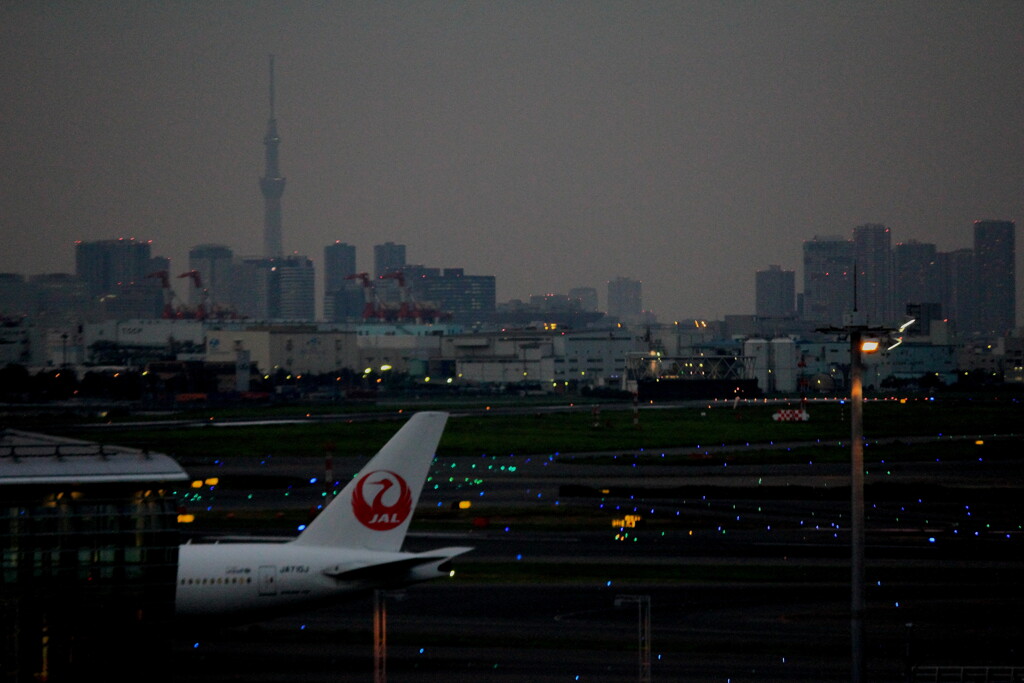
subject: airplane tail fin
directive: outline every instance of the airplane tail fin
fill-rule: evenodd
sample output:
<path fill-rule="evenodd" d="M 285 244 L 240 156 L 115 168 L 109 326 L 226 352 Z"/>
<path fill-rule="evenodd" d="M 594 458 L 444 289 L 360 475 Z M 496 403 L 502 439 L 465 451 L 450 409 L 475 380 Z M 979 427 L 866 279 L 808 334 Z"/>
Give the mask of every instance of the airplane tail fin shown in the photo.
<path fill-rule="evenodd" d="M 361 548 L 382 551 L 396 551 L 400 550 L 449 414 L 442 412 L 421 412 L 414 415 L 384 446 L 340 493 L 307 527 L 295 540 L 295 544 L 321 546 Z"/>

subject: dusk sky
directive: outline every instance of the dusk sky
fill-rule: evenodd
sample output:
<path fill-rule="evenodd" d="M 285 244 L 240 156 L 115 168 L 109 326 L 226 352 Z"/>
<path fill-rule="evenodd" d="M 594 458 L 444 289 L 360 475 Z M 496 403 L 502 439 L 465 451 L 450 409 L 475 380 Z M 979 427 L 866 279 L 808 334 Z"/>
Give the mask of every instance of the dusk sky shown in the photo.
<path fill-rule="evenodd" d="M 0 273 L 74 272 L 74 241 L 129 237 L 152 240 L 154 253 L 172 258 L 172 270 L 186 271 L 188 247 L 209 242 L 228 244 L 239 256 L 260 254 L 264 202 L 259 190 L 268 108 L 268 55 L 274 53 L 281 168 L 288 181 L 283 198 L 283 247 L 312 257 L 320 270 L 323 246 L 339 239 L 357 246 L 360 269 L 372 271 L 372 246 L 389 240 L 407 245 L 408 262 L 497 276 L 498 301 L 595 285 L 605 306 L 605 282 L 619 275 L 643 280 L 644 304 L 663 320 L 754 312 L 754 272 L 774 263 L 801 273 L 802 242 L 817 234 L 850 236 L 856 224 L 885 223 L 897 241 L 933 241 L 942 251 L 971 246 L 974 219 L 1024 219 L 1024 2 L 603 2 L 68 2 L 8 0 L 0 4 Z"/>

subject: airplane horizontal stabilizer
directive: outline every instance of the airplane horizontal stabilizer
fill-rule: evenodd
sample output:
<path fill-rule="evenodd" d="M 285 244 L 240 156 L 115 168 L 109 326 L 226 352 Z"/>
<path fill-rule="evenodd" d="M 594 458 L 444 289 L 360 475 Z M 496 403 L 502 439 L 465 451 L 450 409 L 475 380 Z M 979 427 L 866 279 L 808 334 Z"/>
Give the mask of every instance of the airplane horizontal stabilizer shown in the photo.
<path fill-rule="evenodd" d="M 430 570 L 432 565 L 439 566 L 459 555 L 471 551 L 472 547 L 448 547 L 413 555 L 409 555 L 392 561 L 372 564 L 351 565 L 341 564 L 323 569 L 321 573 L 341 581 L 352 581 L 371 580 L 377 583 L 386 583 L 392 581 L 407 581 L 417 568 Z M 413 578 L 413 580 L 423 580 L 434 577 L 428 575 Z"/>

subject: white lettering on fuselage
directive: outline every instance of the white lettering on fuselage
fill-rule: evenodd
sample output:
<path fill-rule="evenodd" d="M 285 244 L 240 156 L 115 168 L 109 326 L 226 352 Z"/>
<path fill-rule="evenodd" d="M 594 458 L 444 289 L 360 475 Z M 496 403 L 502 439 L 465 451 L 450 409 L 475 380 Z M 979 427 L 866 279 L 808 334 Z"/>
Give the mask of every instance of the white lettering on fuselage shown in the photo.
<path fill-rule="evenodd" d="M 309 573 L 309 567 L 302 565 L 288 565 L 280 567 L 280 573 L 284 574 L 287 573 Z"/>

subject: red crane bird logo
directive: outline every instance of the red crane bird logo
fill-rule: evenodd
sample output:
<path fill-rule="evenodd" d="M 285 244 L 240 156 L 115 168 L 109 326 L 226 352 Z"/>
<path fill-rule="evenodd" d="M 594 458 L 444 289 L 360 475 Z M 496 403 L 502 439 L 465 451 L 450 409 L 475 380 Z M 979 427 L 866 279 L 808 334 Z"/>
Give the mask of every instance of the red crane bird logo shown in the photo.
<path fill-rule="evenodd" d="M 357 519 L 370 530 L 387 531 L 400 525 L 408 518 L 412 508 L 412 498 L 410 489 L 404 479 L 397 474 L 386 470 L 376 470 L 366 474 L 357 482 L 352 498 L 353 511 Z M 374 493 L 365 489 L 367 485 L 381 487 Z M 397 486 L 396 492 L 391 490 Z"/>

